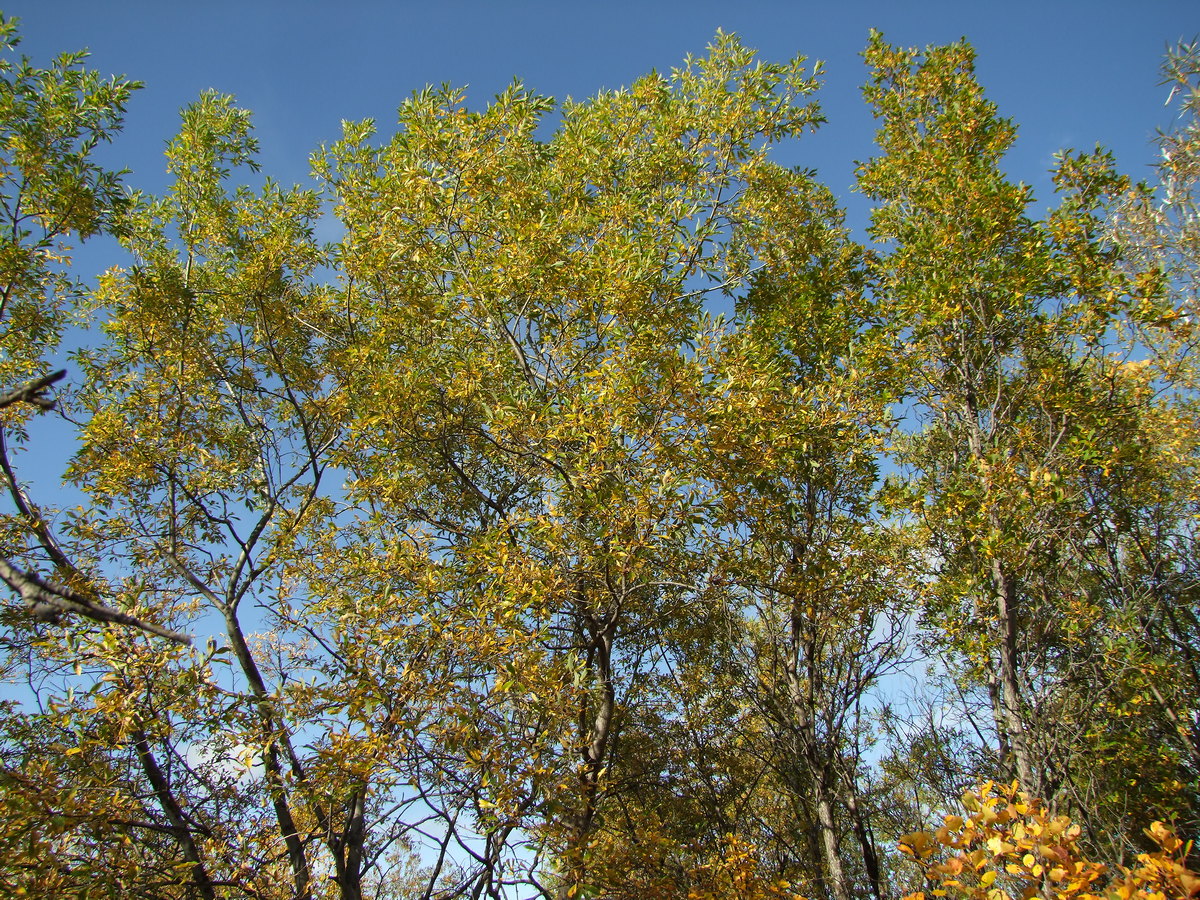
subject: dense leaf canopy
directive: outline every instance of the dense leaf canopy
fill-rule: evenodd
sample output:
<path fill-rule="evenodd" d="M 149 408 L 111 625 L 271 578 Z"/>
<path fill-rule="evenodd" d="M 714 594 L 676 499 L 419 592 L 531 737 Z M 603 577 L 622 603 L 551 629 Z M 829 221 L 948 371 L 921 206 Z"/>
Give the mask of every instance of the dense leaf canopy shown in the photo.
<path fill-rule="evenodd" d="M 705 56 L 586 101 L 557 104 L 516 84 L 479 110 L 453 87 L 415 93 L 388 134 L 360 121 L 314 155 L 310 186 L 286 186 L 259 174 L 251 114 L 215 92 L 188 105 L 166 152 L 171 185 L 158 196 L 129 193 L 93 156 L 117 131 L 134 82 L 101 79 L 75 54 L 41 70 L 15 56 L 16 28 L 4 21 L 0 89 L 0 573 L 15 598 L 2 612 L 0 674 L 12 686 L 0 724 L 0 894 L 151 898 L 892 898 L 925 887 L 969 897 L 1185 896 L 1197 888 L 1182 835 L 1200 827 L 1200 622 L 1197 603 L 1197 316 L 1200 56 L 1183 45 L 1166 62 L 1183 107 L 1178 129 L 1162 136 L 1157 184 L 1132 185 L 1104 152 L 1061 155 L 1049 213 L 1002 166 L 1017 129 L 984 95 L 967 43 L 910 51 L 870 37 L 864 97 L 878 118 L 877 155 L 859 166 L 859 188 L 875 206 L 866 243 L 854 240 L 832 193 L 809 172 L 777 165 L 773 148 L 819 126 L 819 66 L 761 61 L 734 37 L 718 34 Z M 32 415 L 62 415 L 79 442 L 66 478 L 87 501 L 61 509 L 22 478 Z M 70 242 L 105 232 L 123 248 L 94 284 L 71 271 Z M 333 215 L 342 237 L 322 244 L 316 227 Z"/>

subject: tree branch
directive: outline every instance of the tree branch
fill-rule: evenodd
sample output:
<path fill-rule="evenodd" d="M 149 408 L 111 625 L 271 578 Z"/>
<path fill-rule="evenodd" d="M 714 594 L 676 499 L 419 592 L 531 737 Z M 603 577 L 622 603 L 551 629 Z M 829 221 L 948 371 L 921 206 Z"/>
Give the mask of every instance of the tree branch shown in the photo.
<path fill-rule="evenodd" d="M 85 596 L 67 586 L 45 580 L 34 573 L 23 571 L 4 559 L 0 559 L 0 579 L 19 595 L 34 617 L 43 621 L 56 622 L 62 613 L 74 613 L 96 622 L 128 626 L 163 637 L 181 644 L 191 644 L 190 637 L 109 607 Z"/>
<path fill-rule="evenodd" d="M 22 401 L 31 403 L 44 411 L 48 411 L 54 408 L 55 400 L 44 396 L 43 392 L 51 385 L 66 377 L 66 370 L 64 369 L 30 381 L 24 385 L 10 390 L 0 395 L 0 409 Z"/>

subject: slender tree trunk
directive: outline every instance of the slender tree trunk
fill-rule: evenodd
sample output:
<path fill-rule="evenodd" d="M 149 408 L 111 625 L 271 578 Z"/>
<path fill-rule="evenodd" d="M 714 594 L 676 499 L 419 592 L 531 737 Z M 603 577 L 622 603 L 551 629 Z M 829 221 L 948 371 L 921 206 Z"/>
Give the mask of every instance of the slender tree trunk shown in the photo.
<path fill-rule="evenodd" d="M 365 804 L 367 791 L 365 786 L 353 791 L 348 803 L 347 822 L 343 834 L 331 842 L 331 850 L 334 854 L 337 880 L 341 900 L 363 900 L 362 881 L 363 844 L 365 839 Z"/>
<path fill-rule="evenodd" d="M 312 900 L 311 874 L 304 845 L 292 815 L 279 754 L 280 747 L 284 750 L 294 776 L 303 784 L 304 774 L 291 744 L 290 735 L 278 717 L 274 699 L 270 695 L 238 619 L 237 612 L 238 593 L 232 580 L 224 600 L 218 596 L 172 553 L 170 559 L 178 571 L 221 612 L 232 649 L 253 696 L 265 749 L 262 756 L 264 772 L 281 839 L 284 844 L 292 871 L 295 900 Z M 322 833 L 326 835 L 331 833 L 327 816 L 316 803 L 310 802 L 309 807 Z M 266 527 L 271 518 L 269 513 L 258 522 L 253 536 L 243 548 L 243 561 L 248 559 L 249 548 Z"/>
<path fill-rule="evenodd" d="M 850 812 L 863 860 L 864 868 L 871 886 L 872 896 L 878 900 L 882 900 L 883 896 L 882 878 L 878 856 L 871 830 L 859 805 L 857 788 L 852 778 L 847 778 L 847 784 L 845 798 L 847 806 Z"/>
<path fill-rule="evenodd" d="M 568 841 L 565 853 L 564 877 L 558 891 L 559 900 L 566 900 L 572 887 L 587 882 L 587 847 L 595 822 L 599 797 L 601 772 L 605 765 L 612 729 L 615 701 L 612 664 L 612 647 L 619 615 L 612 613 L 601 622 L 589 613 L 584 626 L 589 630 L 588 664 L 599 685 L 599 696 L 592 705 L 585 699 L 580 710 L 579 734 L 586 740 L 578 773 L 578 779 L 581 795 L 579 808 L 568 823 Z"/>
<path fill-rule="evenodd" d="M 1003 714 L 1003 703 L 998 675 L 995 670 L 998 666 L 988 672 L 988 690 L 989 704 L 993 725 L 996 731 L 998 746 L 998 757 L 1000 766 L 1009 778 L 1014 777 L 1016 773 L 1006 722 L 1006 718 Z"/>
<path fill-rule="evenodd" d="M 846 876 L 841 859 L 841 852 L 836 825 L 834 818 L 832 800 L 827 777 L 822 772 L 816 780 L 817 788 L 816 808 L 821 831 L 826 870 L 828 874 L 828 886 L 834 900 L 850 900 Z"/>
<path fill-rule="evenodd" d="M 830 748 L 821 746 L 814 723 L 817 700 L 813 686 L 817 673 L 811 671 L 812 653 L 804 632 L 801 604 L 797 599 L 793 605 L 789 634 L 790 647 L 785 662 L 785 670 L 792 707 L 793 727 L 797 742 L 797 756 L 809 770 L 809 779 L 813 792 L 812 802 L 816 813 L 816 828 L 819 833 L 822 878 L 828 895 L 835 900 L 850 900 L 834 816 L 834 800 L 826 755 Z M 809 665 L 808 678 L 801 678 L 801 665 Z"/>
<path fill-rule="evenodd" d="M 309 900 L 311 896 L 311 878 L 305 850 L 292 815 L 277 749 L 279 737 L 276 733 L 275 717 L 265 684 L 245 638 L 235 613 L 229 605 L 222 605 L 227 633 L 242 672 L 247 678 L 256 701 L 267 747 L 263 754 L 263 765 L 272 805 L 292 870 L 295 900 Z"/>
<path fill-rule="evenodd" d="M 808 810 L 809 816 L 804 831 L 810 859 L 811 871 L 815 873 L 815 880 L 822 897 L 827 896 L 827 877 L 823 861 L 824 855 L 822 844 L 822 830 L 815 809 Z M 806 789 L 810 797 L 813 792 L 810 779 Z"/>
<path fill-rule="evenodd" d="M 1016 576 L 1007 569 L 999 557 L 992 555 L 987 574 L 994 600 L 999 630 L 999 693 L 992 693 L 993 701 L 999 700 L 998 718 L 1002 721 L 1012 752 L 1018 781 L 1022 790 L 1034 796 L 1041 796 L 1042 785 L 1033 762 L 1025 727 L 1019 677 L 1019 599 Z M 962 409 L 967 431 L 967 447 L 970 459 L 977 463 L 986 461 L 985 438 L 981 423 L 982 417 L 974 392 L 968 389 Z M 984 498 L 988 506 L 987 523 L 993 535 L 1003 534 L 1004 525 L 990 498 Z M 980 553 L 976 557 L 982 559 L 984 554 Z"/>
<path fill-rule="evenodd" d="M 991 571 L 993 589 L 995 593 L 1000 631 L 1000 683 L 1001 709 L 1016 765 L 1017 776 L 1021 789 L 1033 796 L 1042 797 L 1042 784 L 1033 761 L 1024 724 L 1019 680 L 1018 633 L 1017 610 L 1018 600 L 1015 580 L 1004 568 L 998 559 L 993 559 Z"/>
<path fill-rule="evenodd" d="M 167 779 L 152 751 L 145 733 L 139 728 L 132 735 L 139 760 L 161 808 L 171 824 L 173 833 L 185 858 L 190 864 L 193 885 L 198 896 L 207 900 L 215 900 L 215 890 L 198 848 L 193 838 L 191 825 L 171 790 Z"/>

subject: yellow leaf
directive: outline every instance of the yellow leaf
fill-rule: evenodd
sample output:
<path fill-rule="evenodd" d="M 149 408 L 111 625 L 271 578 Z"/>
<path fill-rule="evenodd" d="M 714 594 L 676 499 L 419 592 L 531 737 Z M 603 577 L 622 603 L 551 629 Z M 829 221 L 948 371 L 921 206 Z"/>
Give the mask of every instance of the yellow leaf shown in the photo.
<path fill-rule="evenodd" d="M 1015 845 L 1007 843 L 1000 836 L 996 835 L 988 839 L 987 844 L 988 848 L 994 855 L 999 856 L 1016 849 Z"/>
<path fill-rule="evenodd" d="M 931 840 L 931 836 L 928 832 L 921 831 L 911 833 L 901 836 L 899 842 L 901 851 L 920 856 L 927 852 L 928 846 Z"/>

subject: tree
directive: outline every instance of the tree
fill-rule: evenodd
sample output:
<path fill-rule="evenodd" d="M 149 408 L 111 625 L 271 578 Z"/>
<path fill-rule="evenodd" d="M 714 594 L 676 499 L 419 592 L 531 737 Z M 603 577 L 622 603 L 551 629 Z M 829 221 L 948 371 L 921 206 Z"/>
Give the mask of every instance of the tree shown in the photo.
<path fill-rule="evenodd" d="M 559 106 L 515 84 L 479 110 L 452 87 L 418 92 L 401 106 L 394 135 L 357 122 L 314 157 L 315 190 L 262 178 L 249 113 L 215 92 L 188 106 L 166 156 L 171 185 L 161 196 L 125 195 L 89 154 L 116 126 L 130 84 L 97 82 L 70 56 L 54 70 L 5 69 L 6 210 L 0 412 L 11 448 L 34 409 L 50 404 L 50 346 L 76 312 L 98 322 L 70 363 L 81 384 L 63 402 L 81 441 L 67 476 L 88 501 L 70 512 L 35 506 L 3 455 L 10 499 L 0 575 L 43 616 L 8 614 L 0 672 L 29 686 L 0 721 L 0 882 L 84 897 L 209 898 L 754 898 L 895 896 L 898 837 L 977 780 L 1002 769 L 1083 820 L 1080 842 L 1114 860 L 1148 845 L 1121 800 L 1194 818 L 1193 567 L 1195 437 L 1187 382 L 1138 350 L 1165 316 L 1164 278 L 1102 238 L 1103 216 L 1128 189 L 1102 154 L 1063 157 L 1060 208 L 1034 222 L 1028 192 L 998 171 L 1013 132 L 975 84 L 967 45 L 903 52 L 874 37 L 867 51 L 883 155 L 862 166 L 861 185 L 878 202 L 871 249 L 852 242 L 833 197 L 809 172 L 777 166 L 772 147 L 821 121 L 804 60 L 762 64 L 734 38 L 719 34 L 706 56 L 622 90 Z M 917 637 L 950 695 L 921 728 L 895 728 L 896 674 L 909 667 Z M 88 291 L 71 287 L 58 241 L 105 229 L 127 254 Z M 315 235 L 322 215 L 337 216 L 344 236 L 326 246 Z M 927 773 L 955 752 L 955 771 Z M 900 431 L 894 405 L 919 427 Z"/>
<path fill-rule="evenodd" d="M 401 108 L 401 133 L 379 150 L 368 146 L 369 126 L 353 126 L 320 163 L 348 232 L 336 260 L 344 281 L 326 288 L 314 274 L 328 260 L 312 241 L 316 196 L 265 182 L 259 191 L 226 186 L 237 167 L 255 167 L 248 116 L 215 94 L 190 107 L 167 156 L 175 184 L 163 199 L 141 198 L 122 227 L 134 264 L 105 276 L 95 300 L 105 319 L 106 344 L 85 356 L 84 446 L 71 472 L 94 504 L 70 524 L 79 555 L 93 561 L 120 602 L 150 604 L 159 620 L 216 632 L 207 650 L 163 655 L 117 634 L 80 647 L 52 644 L 35 664 L 44 677 L 82 655 L 99 678 L 93 687 L 56 699 L 57 717 L 41 723 L 80 756 L 122 759 L 118 777 L 138 806 L 136 833 L 168 836 L 128 848 L 117 833 L 92 837 L 123 872 L 175 871 L 177 889 L 205 896 L 227 889 L 269 896 L 314 896 L 326 870 L 339 896 L 358 897 L 390 850 L 418 841 L 434 856 L 423 891 L 498 896 L 515 880 L 563 896 L 604 877 L 590 851 L 628 766 L 618 747 L 657 683 L 652 664 L 676 615 L 693 603 L 695 512 L 686 468 L 690 426 L 677 414 L 697 369 L 687 356 L 708 279 L 730 289 L 744 279 L 750 260 L 736 235 L 764 219 L 754 187 L 771 172 L 764 148 L 816 119 L 801 98 L 813 88 L 800 63 L 752 66 L 750 52 L 722 36 L 708 58 L 620 93 L 565 107 L 557 136 L 546 144 L 533 137 L 550 104 L 515 87 L 482 113 L 468 113 L 456 92 L 421 94 Z"/>
<path fill-rule="evenodd" d="M 1150 349 L 1168 381 L 1195 389 L 1195 310 L 1200 292 L 1197 274 L 1200 269 L 1200 210 L 1197 205 L 1200 153 L 1200 47 L 1194 42 L 1180 44 L 1170 50 L 1163 66 L 1164 85 L 1169 85 L 1168 105 L 1177 97 L 1177 117 L 1173 129 L 1160 133 L 1156 141 L 1160 159 L 1156 162 L 1157 184 L 1153 190 L 1143 185 L 1128 193 L 1109 220 L 1109 233 L 1120 245 L 1132 265 L 1159 274 L 1165 284 L 1167 307 L 1159 309 L 1150 306 L 1140 318 L 1138 340 Z"/>
<path fill-rule="evenodd" d="M 1165 771 L 1160 780 L 1171 799 L 1158 799 L 1159 808 L 1174 807 L 1182 828 L 1193 831 L 1197 825 L 1197 788 L 1200 784 L 1200 718 L 1195 702 L 1200 683 L 1200 622 L 1196 615 L 1196 478 L 1197 474 L 1195 317 L 1200 257 L 1200 219 L 1197 208 L 1197 179 L 1200 168 L 1200 52 L 1194 42 L 1172 47 L 1163 65 L 1164 84 L 1171 86 L 1167 103 L 1178 98 L 1174 127 L 1158 136 L 1157 184 L 1132 188 L 1110 213 L 1108 236 L 1121 249 L 1129 269 L 1145 271 L 1158 280 L 1162 290 L 1142 304 L 1126 324 L 1124 338 L 1143 368 L 1140 390 L 1144 412 L 1136 448 L 1108 489 L 1120 514 L 1103 539 L 1108 563 L 1101 576 L 1124 601 L 1140 640 L 1136 663 L 1145 677 L 1142 691 L 1144 715 L 1163 726 L 1157 743 L 1166 750 L 1155 763 Z"/>
<path fill-rule="evenodd" d="M 587 849 L 613 823 L 608 814 L 642 765 L 624 735 L 636 733 L 643 710 L 658 701 L 656 667 L 671 655 L 672 633 L 696 616 L 703 567 L 694 550 L 699 511 L 691 455 L 695 425 L 686 401 L 697 394 L 698 369 L 690 357 L 705 292 L 741 285 L 751 262 L 745 238 L 773 214 L 758 194 L 777 170 L 766 161 L 766 147 L 816 121 L 815 108 L 802 102 L 815 85 L 798 60 L 782 65 L 758 64 L 734 39 L 720 36 L 707 59 L 693 60 L 669 77 L 650 75 L 625 91 L 564 105 L 555 135 L 544 144 L 533 137 L 551 105 L 515 85 L 483 113 L 468 113 L 456 91 L 423 93 L 401 107 L 401 133 L 378 151 L 368 147 L 369 127 L 353 126 L 326 162 L 349 234 L 342 258 L 349 282 L 344 379 L 354 414 L 355 493 L 388 500 L 379 513 L 395 531 L 418 533 L 446 580 L 435 600 L 442 621 L 457 623 L 463 740 L 442 761 L 459 783 L 479 785 L 490 836 L 529 832 L 554 873 L 546 892 L 570 896 L 610 877 Z M 514 730 L 538 743 L 508 795 L 482 777 L 507 755 Z M 545 698 L 532 710 L 517 699 L 532 694 Z"/>
<path fill-rule="evenodd" d="M 183 637 L 104 603 L 87 574 L 79 569 L 53 531 L 49 516 L 34 502 L 18 475 L 14 457 L 26 440 L 25 426 L 31 412 L 53 410 L 54 401 L 46 392 L 67 374 L 63 370 L 47 373 L 50 360 L 82 294 L 82 286 L 69 275 L 71 236 L 85 239 L 113 227 L 114 218 L 125 205 L 118 172 L 107 171 L 93 160 L 94 150 L 120 130 L 125 103 L 140 84 L 122 79 L 103 80 L 83 65 L 86 53 L 62 55 L 47 69 L 36 68 L 24 57 L 18 62 L 8 57 L 19 43 L 15 19 L 0 18 L 0 116 L 0 200 L 3 204 L 3 254 L 0 260 L 0 342 L 0 384 L 9 385 L 0 396 L 0 474 L 15 512 L 5 518 L 5 548 L 0 560 L 0 577 L 22 600 L 34 617 L 50 621 L 71 613 L 96 621 L 129 625 L 181 641 Z M 48 568 L 54 575 L 38 574 Z"/>
<path fill-rule="evenodd" d="M 1126 320 L 1155 305 L 1155 278 L 1121 269 L 1117 252 L 1101 242 L 1104 209 L 1127 187 L 1104 154 L 1062 156 L 1055 176 L 1063 202 L 1040 223 L 1027 218 L 1030 191 L 1005 179 L 998 165 L 1016 132 L 984 97 L 972 74 L 972 52 L 964 45 L 929 49 L 925 54 L 888 47 L 877 34 L 866 52 L 875 73 L 866 93 L 883 122 L 878 140 L 885 154 L 862 166 L 860 184 L 878 202 L 871 232 L 890 247 L 875 269 L 875 283 L 893 317 L 897 354 L 908 358 L 903 389 L 925 427 L 903 441 L 900 458 L 916 475 L 908 501 L 927 535 L 932 591 L 924 622 L 940 644 L 954 653 L 959 679 L 987 690 L 993 722 L 981 729 L 996 741 L 998 771 L 1054 807 L 1084 798 L 1075 811 L 1089 820 L 1093 840 L 1129 831 L 1100 810 L 1093 777 L 1113 754 L 1154 755 L 1158 736 L 1152 724 L 1111 741 L 1105 726 L 1145 695 L 1138 664 L 1112 666 L 1137 655 L 1138 636 L 1129 628 L 1131 606 L 1100 573 L 1119 555 L 1111 538 L 1135 507 L 1155 502 L 1128 485 L 1144 485 L 1155 420 L 1165 425 L 1141 365 L 1113 335 Z"/>
<path fill-rule="evenodd" d="M 750 709 L 744 743 L 763 759 L 786 815 L 765 821 L 757 839 L 787 861 L 783 872 L 794 881 L 813 880 L 812 890 L 838 899 L 869 892 L 881 897 L 883 887 L 862 784 L 863 753 L 870 739 L 865 710 L 880 678 L 899 664 L 904 652 L 904 581 L 911 577 L 898 542 L 879 522 L 874 502 L 880 449 L 888 430 L 888 379 L 880 375 L 874 326 L 877 314 L 862 291 L 862 251 L 847 239 L 829 193 L 812 185 L 790 188 L 783 225 L 763 238 L 762 253 L 770 263 L 744 301 L 743 315 L 713 353 L 705 479 L 714 484 L 716 576 L 728 585 L 729 599 L 745 622 L 729 651 L 736 660 L 736 691 Z"/>

